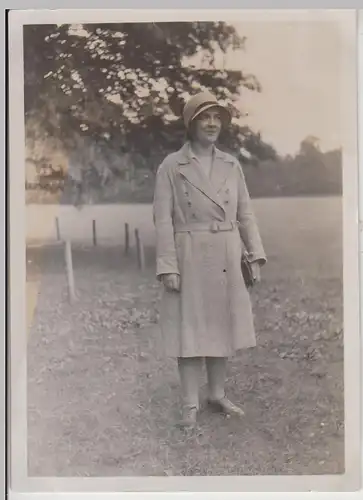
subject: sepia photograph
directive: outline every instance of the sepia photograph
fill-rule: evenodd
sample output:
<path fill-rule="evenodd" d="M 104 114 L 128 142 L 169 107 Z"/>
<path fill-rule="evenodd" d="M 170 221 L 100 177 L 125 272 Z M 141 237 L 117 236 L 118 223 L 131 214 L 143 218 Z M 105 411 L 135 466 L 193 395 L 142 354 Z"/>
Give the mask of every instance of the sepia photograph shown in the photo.
<path fill-rule="evenodd" d="M 344 14 L 309 11 L 288 15 L 228 13 L 175 16 L 135 17 L 87 15 L 88 10 L 58 16 L 49 10 L 37 23 L 25 17 L 21 27 L 21 62 L 16 66 L 23 92 L 23 117 L 12 145 L 19 150 L 18 186 L 23 185 L 24 266 L 25 398 L 26 473 L 27 478 L 128 478 L 154 477 L 331 476 L 338 486 L 353 461 L 359 469 L 359 451 L 347 446 L 347 419 L 352 434 L 359 431 L 346 399 L 359 399 L 359 378 L 345 378 L 358 361 L 354 356 L 359 344 L 356 283 L 345 280 L 358 278 L 353 236 L 345 255 L 345 223 L 356 212 L 356 177 L 354 96 L 345 101 L 354 91 L 354 40 L 345 37 Z M 347 271 L 344 255 L 353 268 Z M 12 368 L 23 371 L 21 361 Z"/>

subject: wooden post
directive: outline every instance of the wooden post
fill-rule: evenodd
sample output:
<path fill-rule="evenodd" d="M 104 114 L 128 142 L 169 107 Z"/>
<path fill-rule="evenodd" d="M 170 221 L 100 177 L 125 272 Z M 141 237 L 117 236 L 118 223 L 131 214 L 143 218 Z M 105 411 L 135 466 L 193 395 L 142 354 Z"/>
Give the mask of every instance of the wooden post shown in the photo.
<path fill-rule="evenodd" d="M 126 256 L 129 252 L 130 241 L 129 238 L 129 224 L 127 223 L 125 223 L 125 254 Z"/>
<path fill-rule="evenodd" d="M 71 244 L 69 240 L 68 239 L 65 243 L 65 256 L 67 276 L 68 286 L 69 298 L 71 305 L 75 300 L 76 296 L 75 289 L 74 274 L 73 270 L 72 255 Z"/>
<path fill-rule="evenodd" d="M 59 242 L 61 238 L 60 233 L 60 228 L 59 221 L 58 217 L 55 218 L 56 230 L 57 239 Z"/>
<path fill-rule="evenodd" d="M 93 238 L 93 242 L 94 246 L 97 246 L 97 241 L 96 226 L 96 222 L 94 219 L 92 222 Z"/>
<path fill-rule="evenodd" d="M 137 255 L 138 265 L 141 270 L 144 270 L 145 266 L 145 260 L 144 247 L 138 229 L 135 229 L 135 239 L 136 243 Z"/>

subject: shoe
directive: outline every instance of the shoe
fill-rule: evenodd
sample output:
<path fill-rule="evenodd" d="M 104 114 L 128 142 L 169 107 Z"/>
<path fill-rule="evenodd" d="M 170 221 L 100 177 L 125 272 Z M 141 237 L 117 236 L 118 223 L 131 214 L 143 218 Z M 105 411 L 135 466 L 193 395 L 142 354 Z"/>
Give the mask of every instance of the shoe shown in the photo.
<path fill-rule="evenodd" d="M 184 405 L 182 409 L 182 414 L 181 419 L 179 422 L 179 427 L 183 427 L 184 428 L 189 427 L 194 427 L 196 424 L 197 418 L 197 414 L 198 410 L 196 406 L 186 405 Z"/>
<path fill-rule="evenodd" d="M 208 403 L 211 407 L 217 411 L 224 413 L 228 415 L 233 415 L 241 417 L 245 415 L 243 409 L 237 406 L 231 402 L 228 398 L 224 397 L 218 400 L 214 400 L 208 399 Z"/>

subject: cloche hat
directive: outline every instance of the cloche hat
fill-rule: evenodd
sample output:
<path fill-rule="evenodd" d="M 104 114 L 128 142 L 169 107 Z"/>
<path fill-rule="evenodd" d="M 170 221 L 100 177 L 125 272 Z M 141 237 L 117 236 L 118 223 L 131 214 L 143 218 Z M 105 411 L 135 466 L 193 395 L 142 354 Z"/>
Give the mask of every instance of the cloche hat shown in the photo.
<path fill-rule="evenodd" d="M 195 95 L 190 98 L 185 105 L 183 111 L 183 118 L 185 126 L 188 129 L 192 121 L 204 111 L 213 107 L 217 107 L 221 111 L 221 115 L 222 121 L 223 126 L 228 126 L 231 121 L 231 115 L 229 110 L 224 106 L 219 103 L 217 99 L 213 94 L 208 91 L 202 91 Z"/>

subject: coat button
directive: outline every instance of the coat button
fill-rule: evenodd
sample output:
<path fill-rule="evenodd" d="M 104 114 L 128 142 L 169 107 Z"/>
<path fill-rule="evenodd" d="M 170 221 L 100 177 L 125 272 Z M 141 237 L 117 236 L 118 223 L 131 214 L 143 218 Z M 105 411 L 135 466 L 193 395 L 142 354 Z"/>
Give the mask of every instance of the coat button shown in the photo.
<path fill-rule="evenodd" d="M 189 200 L 188 202 L 188 206 L 191 206 L 192 204 Z"/>

